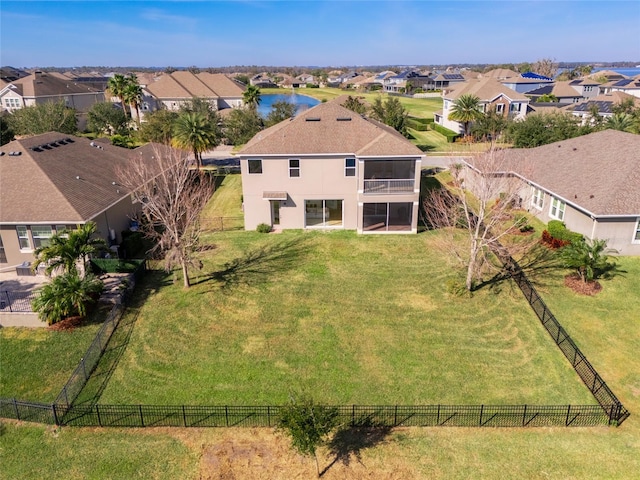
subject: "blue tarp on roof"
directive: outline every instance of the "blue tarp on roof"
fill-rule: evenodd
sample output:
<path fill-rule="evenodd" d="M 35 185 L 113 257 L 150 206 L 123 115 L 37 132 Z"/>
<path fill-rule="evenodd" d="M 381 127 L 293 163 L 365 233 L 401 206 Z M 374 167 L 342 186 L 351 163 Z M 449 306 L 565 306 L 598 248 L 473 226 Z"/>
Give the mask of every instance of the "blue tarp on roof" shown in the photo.
<path fill-rule="evenodd" d="M 523 78 L 541 80 L 545 80 L 550 81 L 553 79 L 533 72 L 526 72 L 521 74 L 522 79 Z"/>

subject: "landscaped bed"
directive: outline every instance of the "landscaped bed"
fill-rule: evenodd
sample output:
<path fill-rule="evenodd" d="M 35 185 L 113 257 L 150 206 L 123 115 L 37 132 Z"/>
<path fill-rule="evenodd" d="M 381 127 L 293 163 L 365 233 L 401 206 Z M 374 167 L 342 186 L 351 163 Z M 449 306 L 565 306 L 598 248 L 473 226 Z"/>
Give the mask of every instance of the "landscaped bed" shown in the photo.
<path fill-rule="evenodd" d="M 416 236 L 358 236 L 353 232 L 316 233 L 290 232 L 268 235 L 245 232 L 229 232 L 204 238 L 218 247 L 203 253 L 204 268 L 188 291 L 178 283 L 160 286 L 168 278 L 161 273 L 149 275 L 143 282 L 157 283 L 157 289 L 143 306 L 126 351 L 99 403 L 198 404 L 279 404 L 286 401 L 291 392 L 308 391 L 318 402 L 357 404 L 524 404 L 594 404 L 594 400 L 541 326 L 517 289 L 507 282 L 499 294 L 486 288 L 470 298 L 449 295 L 446 286 L 456 273 L 433 244 L 433 232 Z"/>

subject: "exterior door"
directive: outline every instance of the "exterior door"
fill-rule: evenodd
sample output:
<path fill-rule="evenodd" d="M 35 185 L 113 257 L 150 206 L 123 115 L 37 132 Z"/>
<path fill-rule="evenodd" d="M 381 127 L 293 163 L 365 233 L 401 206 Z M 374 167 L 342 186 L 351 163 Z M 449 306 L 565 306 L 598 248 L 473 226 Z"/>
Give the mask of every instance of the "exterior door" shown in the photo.
<path fill-rule="evenodd" d="M 280 208 L 280 201 L 278 200 L 272 200 L 270 201 L 271 207 L 271 222 L 272 226 L 275 226 L 280 225 L 280 216 L 279 212 Z"/>

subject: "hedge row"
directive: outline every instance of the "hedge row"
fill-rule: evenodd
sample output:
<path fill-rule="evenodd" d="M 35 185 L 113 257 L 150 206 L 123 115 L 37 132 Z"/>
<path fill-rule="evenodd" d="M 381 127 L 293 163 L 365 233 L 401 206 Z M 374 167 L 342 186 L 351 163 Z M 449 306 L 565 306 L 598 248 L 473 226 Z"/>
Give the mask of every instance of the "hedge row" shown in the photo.
<path fill-rule="evenodd" d="M 447 143 L 454 143 L 456 139 L 460 137 L 460 134 L 446 128 L 438 124 L 434 123 L 432 125 L 433 130 L 444 135 L 447 139 Z"/>

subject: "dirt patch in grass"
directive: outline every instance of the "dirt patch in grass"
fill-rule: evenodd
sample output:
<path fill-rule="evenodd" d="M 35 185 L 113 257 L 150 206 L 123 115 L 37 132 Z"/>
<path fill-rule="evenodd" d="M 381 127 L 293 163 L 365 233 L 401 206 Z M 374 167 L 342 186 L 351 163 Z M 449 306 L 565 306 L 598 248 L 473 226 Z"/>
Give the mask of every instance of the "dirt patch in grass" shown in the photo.
<path fill-rule="evenodd" d="M 67 318 L 48 327 L 49 330 L 60 331 L 71 331 L 80 326 L 84 322 L 85 317 L 77 316 Z"/>
<path fill-rule="evenodd" d="M 575 274 L 571 274 L 566 276 L 564 280 L 564 284 L 568 287 L 575 292 L 579 294 L 591 296 L 595 295 L 601 291 L 602 287 L 600 283 L 596 281 L 592 281 L 584 282 Z"/>

